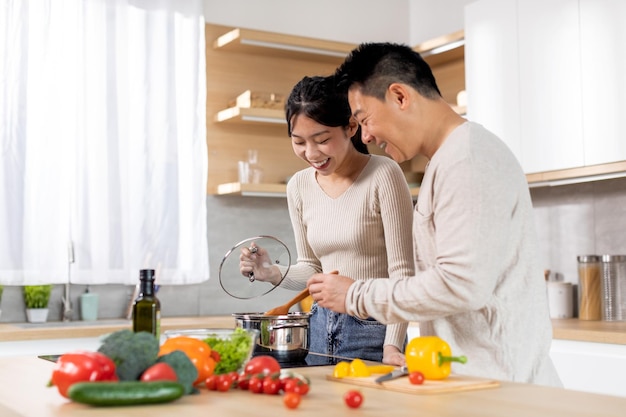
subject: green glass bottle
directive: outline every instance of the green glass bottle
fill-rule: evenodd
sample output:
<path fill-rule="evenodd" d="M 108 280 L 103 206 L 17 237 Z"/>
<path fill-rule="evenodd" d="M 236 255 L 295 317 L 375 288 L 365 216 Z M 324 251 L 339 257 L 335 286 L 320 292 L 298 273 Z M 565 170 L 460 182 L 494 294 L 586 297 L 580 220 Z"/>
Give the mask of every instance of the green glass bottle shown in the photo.
<path fill-rule="evenodd" d="M 155 271 L 152 269 L 144 269 L 140 271 L 140 287 L 139 294 L 133 305 L 133 332 L 147 331 L 159 338 L 160 336 L 160 302 L 155 294 Z"/>

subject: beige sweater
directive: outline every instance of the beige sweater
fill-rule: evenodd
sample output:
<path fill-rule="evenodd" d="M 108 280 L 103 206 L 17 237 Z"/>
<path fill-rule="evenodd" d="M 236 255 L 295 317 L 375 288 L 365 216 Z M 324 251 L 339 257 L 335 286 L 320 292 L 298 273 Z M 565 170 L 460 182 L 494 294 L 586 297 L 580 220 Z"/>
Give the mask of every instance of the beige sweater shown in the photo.
<path fill-rule="evenodd" d="M 560 382 L 549 356 L 552 334 L 544 277 L 537 258 L 532 204 L 526 179 L 518 162 L 503 142 L 478 124 L 467 122 L 454 130 L 435 154 L 426 169 L 414 215 L 414 240 L 418 270 L 415 277 L 398 280 L 372 280 L 353 284 L 348 291 L 346 306 L 348 313 L 358 317 L 371 316 L 383 322 L 418 321 L 422 335 L 438 335 L 450 343 L 453 353 L 467 355 L 468 361 L 466 365 L 453 364 L 453 372 L 491 378 L 559 386 Z"/>
<path fill-rule="evenodd" d="M 288 203 L 297 249 L 297 263 L 291 267 L 280 287 L 302 290 L 313 273 L 337 270 L 340 274 L 362 280 L 377 278 L 412 276 L 414 272 L 413 262 L 411 228 L 413 204 L 405 178 L 397 163 L 385 156 L 371 155 L 367 164 L 354 183 L 340 196 L 334 199 L 329 197 L 317 184 L 314 168 L 308 168 L 296 173 L 289 182 L 287 188 Z M 408 324 L 401 323 L 388 326 L 384 345 L 390 344 L 402 348 Z"/>

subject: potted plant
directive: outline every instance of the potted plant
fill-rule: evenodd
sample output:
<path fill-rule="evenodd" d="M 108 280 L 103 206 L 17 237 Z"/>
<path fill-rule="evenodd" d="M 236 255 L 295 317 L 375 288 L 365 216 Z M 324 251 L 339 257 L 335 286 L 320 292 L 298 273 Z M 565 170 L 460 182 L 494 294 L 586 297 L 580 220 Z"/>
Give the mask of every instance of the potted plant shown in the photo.
<path fill-rule="evenodd" d="M 26 285 L 23 290 L 28 322 L 44 322 L 47 320 L 48 310 L 48 304 L 52 288 L 51 284 L 47 284 L 43 285 Z"/>

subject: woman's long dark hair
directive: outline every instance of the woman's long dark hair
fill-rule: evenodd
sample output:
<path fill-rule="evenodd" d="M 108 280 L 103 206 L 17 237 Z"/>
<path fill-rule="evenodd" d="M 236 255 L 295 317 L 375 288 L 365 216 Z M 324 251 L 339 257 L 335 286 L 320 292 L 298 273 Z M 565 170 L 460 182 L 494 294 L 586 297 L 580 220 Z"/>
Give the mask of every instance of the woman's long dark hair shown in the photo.
<path fill-rule="evenodd" d="M 319 76 L 310 77 L 306 76 L 293 87 L 286 104 L 286 119 L 290 138 L 292 134 L 291 122 L 295 115 L 304 115 L 322 125 L 330 127 L 349 127 L 351 112 L 346 93 L 340 90 L 335 82 L 334 76 L 325 77 Z M 360 125 L 351 140 L 354 146 L 360 153 L 369 154 L 368 147 L 361 141 L 361 130 Z"/>

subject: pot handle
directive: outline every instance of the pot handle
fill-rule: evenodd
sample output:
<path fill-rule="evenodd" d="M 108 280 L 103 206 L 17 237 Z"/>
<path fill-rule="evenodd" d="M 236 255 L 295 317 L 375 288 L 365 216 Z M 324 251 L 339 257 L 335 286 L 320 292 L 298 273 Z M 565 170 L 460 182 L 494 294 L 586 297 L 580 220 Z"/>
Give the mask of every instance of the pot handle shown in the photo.
<path fill-rule="evenodd" d="M 296 328 L 304 328 L 308 327 L 308 323 L 280 323 L 282 324 L 268 325 L 266 330 L 270 331 L 283 329 Z"/>

